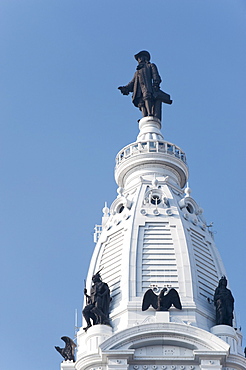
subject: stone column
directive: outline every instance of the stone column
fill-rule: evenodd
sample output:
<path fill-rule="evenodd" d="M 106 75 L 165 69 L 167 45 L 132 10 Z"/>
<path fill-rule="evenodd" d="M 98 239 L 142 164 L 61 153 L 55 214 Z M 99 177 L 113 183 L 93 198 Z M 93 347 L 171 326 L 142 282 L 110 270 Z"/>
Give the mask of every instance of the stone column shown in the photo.
<path fill-rule="evenodd" d="M 230 354 L 236 354 L 241 353 L 239 354 L 243 355 L 243 352 L 239 342 L 240 342 L 239 338 L 237 335 L 237 333 L 233 327 L 226 325 L 216 325 L 210 329 L 211 333 L 212 333 L 220 338 L 230 345 Z"/>
<path fill-rule="evenodd" d="M 78 343 L 77 352 L 77 360 L 78 360 L 82 357 L 84 357 L 93 354 L 98 354 L 99 352 L 99 346 L 101 343 L 107 339 L 112 336 L 112 329 L 110 326 L 104 325 L 98 325 L 100 324 L 90 327 L 86 332 L 81 328 L 79 331 L 77 335 L 77 345 Z"/>
<path fill-rule="evenodd" d="M 68 361 L 63 361 L 61 364 L 61 370 L 75 370 L 75 363 L 72 361 L 66 360 Z"/>

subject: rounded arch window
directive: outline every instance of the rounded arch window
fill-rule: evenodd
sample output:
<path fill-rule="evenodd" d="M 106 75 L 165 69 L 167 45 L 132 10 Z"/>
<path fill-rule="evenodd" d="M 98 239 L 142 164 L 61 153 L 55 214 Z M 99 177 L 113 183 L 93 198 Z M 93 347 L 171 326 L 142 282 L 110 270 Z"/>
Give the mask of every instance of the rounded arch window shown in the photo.
<path fill-rule="evenodd" d="M 151 204 L 156 205 L 161 203 L 161 199 L 159 195 L 157 194 L 153 194 L 151 197 Z"/>
<path fill-rule="evenodd" d="M 191 203 L 188 203 L 186 207 L 187 211 L 191 214 L 195 213 L 194 212 L 194 208 Z"/>
<path fill-rule="evenodd" d="M 120 204 L 117 208 L 117 213 L 122 213 L 124 209 L 125 208 L 123 204 Z"/>

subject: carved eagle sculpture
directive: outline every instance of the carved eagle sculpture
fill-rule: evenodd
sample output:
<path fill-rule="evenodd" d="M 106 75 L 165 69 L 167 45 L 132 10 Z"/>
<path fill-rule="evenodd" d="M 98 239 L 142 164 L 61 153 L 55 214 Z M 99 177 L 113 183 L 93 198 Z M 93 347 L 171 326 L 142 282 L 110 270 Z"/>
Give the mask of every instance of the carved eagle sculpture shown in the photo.
<path fill-rule="evenodd" d="M 67 337 L 68 336 L 64 336 L 60 338 L 65 342 L 65 348 L 61 348 L 57 346 L 55 346 L 55 348 L 62 356 L 65 360 L 65 361 L 69 360 L 75 362 L 75 358 L 74 355 L 76 345 L 71 338 Z"/>
<path fill-rule="evenodd" d="M 146 310 L 151 306 L 158 311 L 167 311 L 173 304 L 175 308 L 182 310 L 182 307 L 178 293 L 174 288 L 171 288 L 167 294 L 163 294 L 167 291 L 167 288 L 163 288 L 158 295 L 155 294 L 152 289 L 148 289 L 145 293 L 143 298 L 142 307 L 142 311 Z"/>

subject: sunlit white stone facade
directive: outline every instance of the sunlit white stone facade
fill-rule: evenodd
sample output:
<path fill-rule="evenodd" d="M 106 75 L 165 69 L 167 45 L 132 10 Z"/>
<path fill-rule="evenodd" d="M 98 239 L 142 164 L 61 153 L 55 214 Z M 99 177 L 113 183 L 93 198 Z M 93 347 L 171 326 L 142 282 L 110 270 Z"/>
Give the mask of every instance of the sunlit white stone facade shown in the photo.
<path fill-rule="evenodd" d="M 246 369 L 246 363 L 241 347 L 242 335 L 234 319 L 234 328 L 224 325 L 215 326 L 215 311 L 213 303 L 213 294 L 222 275 L 226 275 L 224 267 L 213 240 L 213 236 L 202 215 L 202 210 L 193 198 L 187 185 L 188 175 L 185 153 L 177 146 L 165 141 L 160 130 L 162 125 L 159 120 L 153 117 L 144 117 L 139 122 L 140 132 L 135 142 L 122 149 L 116 157 L 115 179 L 118 185 L 118 195 L 110 207 L 103 209 L 102 225 L 97 230 L 97 242 L 90 264 L 87 280 L 87 289 L 90 289 L 92 276 L 101 269 L 102 280 L 109 284 L 112 299 L 110 309 L 111 327 L 104 325 L 94 325 L 86 332 L 81 328 L 77 336 L 78 347 L 76 364 L 63 362 L 61 366 L 63 370 L 112 369 L 151 370 L 213 370 L 241 370 Z M 146 312 L 141 310 L 143 295 L 151 287 L 157 292 L 164 287 L 173 287 L 178 291 L 182 305 L 182 311 L 172 307 L 168 312 L 159 312 L 150 307 Z"/>

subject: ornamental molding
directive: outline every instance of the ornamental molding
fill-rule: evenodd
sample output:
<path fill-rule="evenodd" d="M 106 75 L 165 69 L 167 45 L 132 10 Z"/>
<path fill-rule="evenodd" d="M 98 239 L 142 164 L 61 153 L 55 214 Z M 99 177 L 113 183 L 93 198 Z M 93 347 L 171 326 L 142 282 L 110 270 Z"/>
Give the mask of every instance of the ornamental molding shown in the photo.
<path fill-rule="evenodd" d="M 101 352 L 105 351 L 135 348 L 146 345 L 151 339 L 151 345 L 165 341 L 180 346 L 189 348 L 194 350 L 209 351 L 229 352 L 229 345 L 218 337 L 204 330 L 184 324 L 174 323 L 152 323 L 141 325 L 124 330 L 114 335 L 101 344 Z"/>
<path fill-rule="evenodd" d="M 125 184 L 127 178 L 133 173 L 137 171 L 138 172 L 146 168 L 152 167 L 152 168 L 156 167 L 160 169 L 160 165 L 162 171 L 165 170 L 170 172 L 174 174 L 182 188 L 184 187 L 188 178 L 188 171 L 187 166 L 180 161 L 175 159 L 171 162 L 165 159 L 170 159 L 163 157 L 163 158 L 151 156 L 151 157 L 143 155 L 141 158 L 137 158 L 133 161 L 130 159 L 128 163 L 120 164 L 118 168 L 115 171 L 115 178 L 118 186 L 124 187 L 124 182 Z M 163 171 L 161 175 L 163 176 Z"/>
<path fill-rule="evenodd" d="M 231 367 L 237 370 L 245 370 L 246 368 L 246 359 L 243 355 L 241 356 L 233 355 L 229 355 L 229 356 L 226 360 L 226 367 Z"/>

